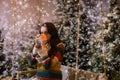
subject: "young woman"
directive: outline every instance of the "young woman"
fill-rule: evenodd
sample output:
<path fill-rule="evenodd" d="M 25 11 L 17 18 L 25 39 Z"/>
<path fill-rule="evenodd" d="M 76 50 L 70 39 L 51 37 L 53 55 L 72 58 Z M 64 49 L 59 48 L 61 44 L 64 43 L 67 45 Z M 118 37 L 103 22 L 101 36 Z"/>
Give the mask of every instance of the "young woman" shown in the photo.
<path fill-rule="evenodd" d="M 33 49 L 33 52 L 30 57 L 30 63 L 33 65 L 37 63 L 37 71 L 36 76 L 38 80 L 62 80 L 61 64 L 63 60 L 62 55 L 64 51 L 65 47 L 64 43 L 61 41 L 58 35 L 58 32 L 53 23 L 47 22 L 43 24 L 40 27 L 39 33 L 36 37 L 36 41 L 35 41 L 36 43 Z"/>

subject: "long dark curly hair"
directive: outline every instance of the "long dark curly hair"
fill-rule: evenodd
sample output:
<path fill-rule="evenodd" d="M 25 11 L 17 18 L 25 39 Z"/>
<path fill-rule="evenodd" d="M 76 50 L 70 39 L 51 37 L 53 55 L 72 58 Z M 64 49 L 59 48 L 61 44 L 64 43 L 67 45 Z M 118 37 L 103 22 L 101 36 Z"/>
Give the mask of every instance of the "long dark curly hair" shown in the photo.
<path fill-rule="evenodd" d="M 46 27 L 48 32 L 51 36 L 50 42 L 51 50 L 49 52 L 50 55 L 53 55 L 57 50 L 57 46 L 56 45 L 60 43 L 61 42 L 62 42 L 58 34 L 58 32 L 54 24 L 50 22 L 47 22 L 43 23 L 40 27 L 39 32 L 41 35 L 41 27 Z"/>

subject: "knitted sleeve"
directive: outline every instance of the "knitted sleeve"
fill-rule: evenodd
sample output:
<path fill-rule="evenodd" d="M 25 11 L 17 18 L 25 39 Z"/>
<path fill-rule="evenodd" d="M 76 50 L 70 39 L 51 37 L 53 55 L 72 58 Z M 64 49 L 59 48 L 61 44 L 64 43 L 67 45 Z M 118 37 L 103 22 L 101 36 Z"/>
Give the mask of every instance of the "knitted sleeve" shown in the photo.
<path fill-rule="evenodd" d="M 62 54 L 58 51 L 58 53 L 57 51 L 55 55 L 61 63 L 63 60 Z"/>
<path fill-rule="evenodd" d="M 29 56 L 29 61 L 30 65 L 34 65 L 38 62 L 37 61 L 32 54 Z"/>

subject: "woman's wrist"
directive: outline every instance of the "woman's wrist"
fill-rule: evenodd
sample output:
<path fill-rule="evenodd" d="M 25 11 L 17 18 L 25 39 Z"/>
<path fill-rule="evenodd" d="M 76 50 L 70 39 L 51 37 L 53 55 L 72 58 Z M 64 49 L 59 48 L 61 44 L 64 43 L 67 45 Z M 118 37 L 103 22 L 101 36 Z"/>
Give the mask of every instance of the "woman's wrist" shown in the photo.
<path fill-rule="evenodd" d="M 38 55 L 36 54 L 32 54 L 33 57 L 36 57 Z"/>
<path fill-rule="evenodd" d="M 46 56 L 42 57 L 42 60 L 44 60 L 48 58 L 50 56 Z"/>

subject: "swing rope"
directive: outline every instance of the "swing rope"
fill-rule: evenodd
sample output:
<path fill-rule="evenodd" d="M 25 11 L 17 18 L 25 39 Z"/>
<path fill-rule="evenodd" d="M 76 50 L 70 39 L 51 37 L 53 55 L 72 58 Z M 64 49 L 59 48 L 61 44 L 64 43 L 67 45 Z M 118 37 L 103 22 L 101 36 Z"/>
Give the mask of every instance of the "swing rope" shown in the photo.
<path fill-rule="evenodd" d="M 12 59 L 12 79 L 14 79 L 14 72 L 15 74 L 14 68 L 15 56 L 15 46 L 16 40 L 15 42 L 16 34 L 16 0 L 14 0 L 13 3 L 14 4 L 13 11 L 13 16 L 14 20 L 13 18 L 14 21 L 13 28 L 14 26 L 13 31 L 14 42 L 12 42 L 13 45 L 12 50 L 13 54 Z"/>
<path fill-rule="evenodd" d="M 104 32 L 103 21 L 102 16 L 103 18 L 102 13 L 102 5 L 103 1 L 101 0 L 100 1 L 100 13 L 101 23 L 100 23 L 102 31 L 102 50 L 104 54 Z"/>
<path fill-rule="evenodd" d="M 38 18 L 39 22 L 39 26 L 42 22 L 41 19 L 41 13 L 40 8 L 41 4 L 41 0 L 38 0 L 38 16 L 39 20 Z"/>
<path fill-rule="evenodd" d="M 105 62 L 106 56 L 105 52 L 104 39 L 104 32 L 103 19 L 103 12 L 102 8 L 103 0 L 100 0 L 100 15 L 101 21 L 100 25 L 102 30 L 102 35 L 101 33 L 102 37 L 102 54 L 104 67 L 104 73 L 106 73 L 106 60 Z"/>
<path fill-rule="evenodd" d="M 78 68 L 78 61 L 79 51 L 79 47 L 80 41 L 79 43 L 80 37 L 80 6 L 81 0 L 79 0 L 78 5 L 78 21 L 77 34 L 77 41 L 76 54 L 76 67 L 75 80 L 77 80 Z"/>

